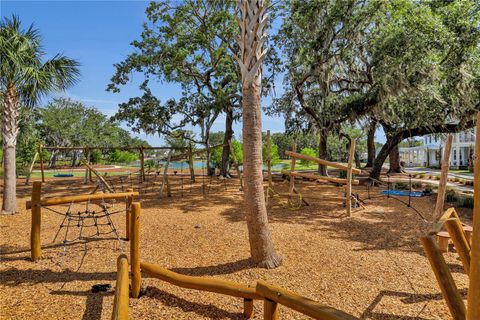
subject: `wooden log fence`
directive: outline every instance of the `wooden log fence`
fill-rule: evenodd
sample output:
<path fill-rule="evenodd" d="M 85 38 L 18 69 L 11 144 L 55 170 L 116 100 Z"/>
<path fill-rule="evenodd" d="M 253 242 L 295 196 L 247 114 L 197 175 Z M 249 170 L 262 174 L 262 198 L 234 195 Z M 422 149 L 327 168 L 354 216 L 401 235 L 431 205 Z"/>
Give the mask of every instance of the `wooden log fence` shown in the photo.
<path fill-rule="evenodd" d="M 328 320 L 353 320 L 357 318 L 344 312 L 317 302 L 289 291 L 280 287 L 278 287 L 263 281 L 257 281 L 256 288 L 256 294 L 261 296 L 265 299 L 264 320 L 276 320 L 279 316 L 279 305 L 283 305 L 315 319 Z"/>
<path fill-rule="evenodd" d="M 123 254 L 118 257 L 117 262 L 117 274 L 113 307 L 112 320 L 128 320 L 129 293 L 128 264 L 128 259 L 126 255 Z"/>
<path fill-rule="evenodd" d="M 286 150 L 288 151 L 285 151 L 285 154 L 291 157 L 294 157 L 298 159 L 301 159 L 318 163 L 324 165 L 332 167 L 346 171 L 348 170 L 348 166 L 334 162 L 328 161 L 323 159 L 310 156 L 290 151 Z M 356 174 L 360 174 L 361 170 L 356 168 L 352 168 L 352 172 Z"/>
<path fill-rule="evenodd" d="M 92 194 L 72 196 L 62 197 L 42 198 L 41 196 L 42 182 L 38 181 L 34 181 L 32 189 L 31 200 L 26 202 L 26 209 L 31 211 L 31 222 L 30 245 L 31 257 L 32 261 L 36 261 L 42 258 L 41 239 L 41 223 L 42 207 L 53 206 L 57 205 L 75 203 L 91 201 L 115 199 L 126 199 L 127 204 L 133 200 L 133 197 L 138 196 L 138 192 L 133 192 L 101 194 Z M 128 210 L 127 208 L 126 221 L 127 228 L 128 228 L 130 219 L 128 214 Z M 127 240 L 129 233 L 127 230 Z"/>
<path fill-rule="evenodd" d="M 281 173 L 285 175 L 296 177 L 300 177 L 313 180 L 324 181 L 341 184 L 347 184 L 349 180 L 345 179 L 332 177 L 316 175 L 311 173 L 299 172 L 298 171 L 294 172 L 286 170 L 282 170 Z M 354 179 L 353 178 L 352 183 L 353 184 L 358 185 L 360 180 Z"/>

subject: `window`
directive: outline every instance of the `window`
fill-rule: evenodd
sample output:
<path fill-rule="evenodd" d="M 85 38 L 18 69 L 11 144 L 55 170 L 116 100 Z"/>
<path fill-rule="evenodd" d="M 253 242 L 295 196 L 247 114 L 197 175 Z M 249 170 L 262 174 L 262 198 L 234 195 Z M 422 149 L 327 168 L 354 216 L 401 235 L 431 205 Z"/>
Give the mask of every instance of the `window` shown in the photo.
<path fill-rule="evenodd" d="M 453 150 L 453 160 L 457 160 L 457 150 Z"/>

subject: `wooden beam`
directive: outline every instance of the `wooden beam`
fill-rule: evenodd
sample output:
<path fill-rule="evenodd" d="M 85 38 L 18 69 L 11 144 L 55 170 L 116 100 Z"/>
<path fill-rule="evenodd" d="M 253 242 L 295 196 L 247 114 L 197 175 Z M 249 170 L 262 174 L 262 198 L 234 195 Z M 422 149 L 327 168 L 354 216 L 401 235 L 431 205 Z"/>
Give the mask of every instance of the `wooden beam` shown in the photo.
<path fill-rule="evenodd" d="M 132 203 L 132 208 L 130 224 L 130 255 L 131 269 L 132 281 L 131 279 L 132 297 L 137 299 L 140 295 L 141 283 L 140 260 L 140 253 L 139 249 L 140 243 L 140 216 L 141 206 L 139 202 Z"/>
<path fill-rule="evenodd" d="M 115 291 L 113 306 L 112 320 L 128 320 L 129 293 L 128 265 L 128 259 L 126 255 L 123 254 L 118 257 L 117 262 L 117 273 Z"/>
<path fill-rule="evenodd" d="M 348 167 L 344 165 L 337 163 L 314 157 L 290 151 L 285 151 L 285 154 L 291 157 L 302 159 L 309 161 L 315 162 L 320 164 L 332 167 L 346 171 L 348 170 Z M 355 174 L 360 174 L 361 170 L 360 169 L 352 168 L 352 172 Z"/>
<path fill-rule="evenodd" d="M 43 146 L 40 144 L 38 148 L 39 157 L 40 163 L 41 176 L 42 182 L 45 182 L 44 166 L 43 159 Z"/>
<path fill-rule="evenodd" d="M 63 204 L 76 203 L 80 202 L 100 200 L 117 199 L 127 198 L 130 196 L 137 196 L 140 194 L 137 192 L 126 192 L 122 193 L 117 193 L 95 194 L 88 194 L 73 196 L 60 197 L 44 198 L 40 200 L 40 206 L 51 206 Z M 32 201 L 26 201 L 26 209 L 32 209 L 33 205 L 32 206 Z"/>
<path fill-rule="evenodd" d="M 440 178 L 437 195 L 436 203 L 434 213 L 434 221 L 436 221 L 441 215 L 443 211 L 447 183 L 448 177 L 449 165 L 449 161 L 451 152 L 453 137 L 450 133 L 447 138 L 444 149 L 444 152 L 441 163 L 441 173 Z"/>
<path fill-rule="evenodd" d="M 114 193 L 114 191 L 113 189 L 104 178 L 102 175 L 101 176 L 97 170 L 96 170 L 91 166 L 84 160 L 81 160 L 82 164 L 86 166 L 90 171 L 94 173 L 94 175 L 98 178 L 100 182 L 110 193 Z"/>
<path fill-rule="evenodd" d="M 177 286 L 185 288 L 211 292 L 237 297 L 249 299 L 263 299 L 255 293 L 255 288 L 240 284 L 230 281 L 210 278 L 184 275 L 174 272 L 160 266 L 148 263 L 140 263 L 141 271 L 150 276 L 167 282 Z"/>
<path fill-rule="evenodd" d="M 256 290 L 257 294 L 269 300 L 283 305 L 315 319 L 330 320 L 350 320 L 357 319 L 355 317 L 337 309 L 333 308 L 297 294 L 289 291 L 280 287 L 275 286 L 263 281 L 257 281 Z"/>
<path fill-rule="evenodd" d="M 429 235 L 435 235 L 443 229 L 444 225 L 447 220 L 452 218 L 461 220 L 453 207 L 452 208 L 448 208 L 432 227 L 429 232 Z"/>
<path fill-rule="evenodd" d="M 39 154 L 38 151 L 34 154 L 34 156 L 30 165 L 29 168 L 26 178 L 25 183 L 25 185 L 28 185 L 30 179 L 34 166 L 36 160 Z"/>
<path fill-rule="evenodd" d="M 279 318 L 279 307 L 278 303 L 269 299 L 265 298 L 264 301 L 264 315 L 263 319 L 266 320 L 278 320 Z"/>
<path fill-rule="evenodd" d="M 354 139 L 350 139 L 349 158 L 348 156 L 347 174 L 346 195 L 346 208 L 347 216 L 351 216 L 351 209 L 352 204 L 351 199 L 352 194 L 353 164 L 355 150 L 356 144 L 356 140 Z"/>
<path fill-rule="evenodd" d="M 477 115 L 475 152 L 474 169 L 474 203 L 472 233 L 471 259 L 470 272 L 469 276 L 470 278 L 468 294 L 468 307 L 467 320 L 476 320 L 480 319 L 480 241 L 480 111 Z"/>
<path fill-rule="evenodd" d="M 244 298 L 244 318 L 247 319 L 253 319 L 254 317 L 254 306 L 253 299 Z"/>
<path fill-rule="evenodd" d="M 449 269 L 439 248 L 434 237 L 430 235 L 420 238 L 426 255 L 434 272 L 436 278 L 453 319 L 456 320 L 465 320 L 466 311 L 464 303 L 451 274 Z"/>
<path fill-rule="evenodd" d="M 316 175 L 311 173 L 297 172 L 293 172 L 286 170 L 282 170 L 281 173 L 287 175 L 291 176 L 300 177 L 313 180 L 326 181 L 334 183 L 345 184 L 347 184 L 347 179 L 338 178 L 323 176 Z M 352 180 L 352 184 L 358 185 L 359 184 L 359 180 Z"/>
<path fill-rule="evenodd" d="M 464 232 L 462 226 L 461 221 L 457 219 L 451 219 L 446 221 L 445 225 L 452 241 L 461 260 L 467 275 L 469 274 L 470 266 L 470 245 L 467 240 Z"/>
<path fill-rule="evenodd" d="M 293 193 L 294 187 L 295 176 L 290 176 L 289 193 Z M 294 157 L 292 157 L 291 161 L 290 172 L 294 172 L 295 170 L 296 162 L 296 158 Z M 296 153 L 296 143 L 294 143 L 292 147 L 293 153 Z"/>
<path fill-rule="evenodd" d="M 324 200 L 326 201 L 330 200 L 335 201 L 344 201 L 346 198 L 343 196 L 336 196 L 320 195 L 316 194 L 304 195 L 300 193 L 296 192 L 288 193 L 289 192 L 285 193 L 276 193 L 276 195 L 280 196 L 289 197 L 302 196 L 302 202 L 305 198 L 308 199 Z"/>
<path fill-rule="evenodd" d="M 31 215 L 31 232 L 30 239 L 31 255 L 31 259 L 34 261 L 40 260 L 42 256 L 41 243 L 41 238 L 40 234 L 41 230 L 41 206 L 39 205 L 41 198 L 41 189 L 42 183 L 36 180 L 33 184 L 31 199 L 31 203 L 33 204 Z"/>

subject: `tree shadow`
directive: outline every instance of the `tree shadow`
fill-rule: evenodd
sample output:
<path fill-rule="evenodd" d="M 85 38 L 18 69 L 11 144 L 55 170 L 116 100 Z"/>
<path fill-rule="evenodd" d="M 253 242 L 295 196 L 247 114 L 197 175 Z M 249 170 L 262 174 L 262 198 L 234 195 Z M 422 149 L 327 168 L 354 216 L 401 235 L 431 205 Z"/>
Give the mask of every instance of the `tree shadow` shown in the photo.
<path fill-rule="evenodd" d="M 114 294 L 112 291 L 108 292 L 100 292 L 94 293 L 90 290 L 84 291 L 75 291 L 60 290 L 56 291 L 51 291 L 50 294 L 55 295 L 70 295 L 75 296 L 86 297 L 85 306 L 85 310 L 82 316 L 82 320 L 97 320 L 101 319 L 101 317 L 103 306 L 103 301 L 105 296 L 109 296 Z"/>
<path fill-rule="evenodd" d="M 211 319 L 244 319 L 242 311 L 237 313 L 221 309 L 213 305 L 208 305 L 189 301 L 164 291 L 152 286 L 148 286 L 145 291 L 143 298 L 149 298 L 158 300 L 166 306 L 170 307 L 179 308 L 186 313 L 194 313 L 200 316 L 207 317 Z"/>
<path fill-rule="evenodd" d="M 403 320 L 428 320 L 428 318 L 421 317 L 420 315 L 423 310 L 423 307 L 416 316 L 395 315 L 379 312 L 375 312 L 374 310 L 378 304 L 380 304 L 384 297 L 398 297 L 405 304 L 410 304 L 423 302 L 427 302 L 433 300 L 442 300 L 443 298 L 442 293 L 430 294 L 421 294 L 413 293 L 401 292 L 386 290 L 381 290 L 378 294 L 370 304 L 361 315 L 359 319 L 376 319 L 380 320 L 389 319 L 396 320 L 394 319 Z M 467 294 L 467 289 L 460 290 L 461 295 L 465 297 Z"/>
<path fill-rule="evenodd" d="M 188 268 L 173 268 L 169 270 L 183 274 L 194 276 L 219 275 L 231 274 L 243 270 L 253 268 L 255 267 L 253 263 L 250 258 L 211 266 L 204 266 Z"/>
<path fill-rule="evenodd" d="M 90 272 L 92 273 L 74 271 L 70 269 L 66 269 L 61 272 L 56 272 L 52 270 L 35 270 L 31 269 L 23 270 L 15 268 L 9 268 L 4 270 L 0 271 L 0 279 L 2 279 L 2 285 L 15 287 L 21 284 L 28 284 L 51 283 L 64 283 L 76 281 L 91 281 L 95 280 L 110 281 L 114 281 L 116 278 L 116 272 Z"/>

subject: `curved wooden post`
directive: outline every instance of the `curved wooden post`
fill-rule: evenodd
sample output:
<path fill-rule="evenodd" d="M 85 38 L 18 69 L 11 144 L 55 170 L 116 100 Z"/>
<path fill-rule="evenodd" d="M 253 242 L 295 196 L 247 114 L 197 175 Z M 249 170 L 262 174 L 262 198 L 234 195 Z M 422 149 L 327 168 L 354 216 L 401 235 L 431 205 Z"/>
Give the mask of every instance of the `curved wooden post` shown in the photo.
<path fill-rule="evenodd" d="M 31 237 L 30 241 L 31 249 L 31 259 L 34 261 L 40 260 L 42 255 L 41 244 L 41 207 L 40 203 L 41 199 L 41 187 L 42 183 L 36 180 L 33 184 L 31 199 Z"/>
<path fill-rule="evenodd" d="M 141 283 L 140 262 L 139 252 L 140 232 L 140 216 L 141 206 L 139 202 L 132 203 L 132 207 L 130 223 L 130 257 L 132 282 L 131 286 L 132 290 L 132 297 L 138 298 L 140 294 Z"/>
<path fill-rule="evenodd" d="M 123 254 L 118 257 L 117 262 L 117 274 L 115 291 L 114 302 L 113 307 L 112 320 L 128 320 L 129 293 L 128 268 L 128 260 L 126 255 Z"/>
<path fill-rule="evenodd" d="M 433 236 L 421 237 L 421 241 L 426 255 L 434 272 L 436 278 L 453 319 L 456 320 L 465 320 L 466 311 L 464 303 L 442 254 Z"/>
<path fill-rule="evenodd" d="M 350 143 L 349 153 L 347 175 L 346 196 L 346 208 L 347 214 L 350 218 L 351 214 L 352 194 L 352 182 L 353 174 L 352 170 L 353 166 L 354 152 L 355 154 L 356 140 L 351 138 Z"/>
<path fill-rule="evenodd" d="M 474 169 L 474 200 L 473 223 L 471 254 L 471 261 L 469 278 L 470 278 L 468 294 L 468 309 L 467 320 L 473 320 L 480 319 L 480 111 L 477 115 L 475 152 Z"/>
<path fill-rule="evenodd" d="M 125 237 L 127 241 L 130 240 L 130 223 L 132 207 L 133 199 L 133 195 L 129 195 L 127 198 L 126 205 L 126 235 Z M 125 191 L 129 192 L 133 192 L 135 190 L 132 188 L 130 188 Z"/>
<path fill-rule="evenodd" d="M 30 179 L 34 166 L 36 160 L 39 154 L 38 151 L 34 154 L 34 156 L 30 165 L 29 168 L 26 178 L 25 183 L 25 185 L 28 185 Z"/>
<path fill-rule="evenodd" d="M 267 298 L 265 298 L 264 301 L 264 320 L 278 320 L 279 311 L 279 307 L 277 303 Z"/>
<path fill-rule="evenodd" d="M 468 276 L 470 269 L 470 245 L 467 240 L 460 221 L 457 219 L 451 219 L 446 221 L 445 225 L 448 232 L 464 267 L 466 273 Z"/>
<path fill-rule="evenodd" d="M 453 139 L 453 135 L 448 135 L 446 142 L 442 159 L 441 164 L 441 172 L 439 184 L 438 189 L 435 209 L 434 214 L 434 221 L 438 220 L 442 214 L 444 205 L 446 188 L 448 177 L 449 166 L 449 162 L 452 144 Z"/>

